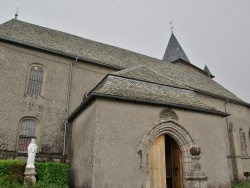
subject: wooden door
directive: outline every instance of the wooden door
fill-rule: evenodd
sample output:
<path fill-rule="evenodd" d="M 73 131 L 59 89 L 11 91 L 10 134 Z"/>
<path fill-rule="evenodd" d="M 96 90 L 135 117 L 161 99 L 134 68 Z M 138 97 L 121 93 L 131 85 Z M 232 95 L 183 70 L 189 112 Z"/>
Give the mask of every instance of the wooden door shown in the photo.
<path fill-rule="evenodd" d="M 165 135 L 161 135 L 154 140 L 149 151 L 149 163 L 150 181 L 150 188 L 166 188 L 166 168 L 165 149 Z"/>
<path fill-rule="evenodd" d="M 176 142 L 173 140 L 171 145 L 172 151 L 172 176 L 173 188 L 183 188 L 183 181 L 182 164 L 182 158 L 180 149 Z"/>
<path fill-rule="evenodd" d="M 150 188 L 183 188 L 183 183 L 182 160 L 182 156 L 181 151 L 177 143 L 170 137 L 166 135 L 161 135 L 154 140 L 150 148 L 148 157 L 149 161 L 150 183 Z M 167 166 L 168 168 L 168 174 L 167 171 Z"/>

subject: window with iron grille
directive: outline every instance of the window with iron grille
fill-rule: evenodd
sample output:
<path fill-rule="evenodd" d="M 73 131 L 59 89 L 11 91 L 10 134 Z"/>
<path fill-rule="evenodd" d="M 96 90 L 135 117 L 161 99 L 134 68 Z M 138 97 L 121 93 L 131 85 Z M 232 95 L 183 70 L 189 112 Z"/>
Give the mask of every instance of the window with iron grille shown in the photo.
<path fill-rule="evenodd" d="M 32 119 L 26 119 L 21 122 L 19 132 L 19 142 L 18 151 L 23 152 L 27 152 L 27 148 L 30 143 L 32 138 L 36 138 L 36 121 Z"/>
<path fill-rule="evenodd" d="M 43 80 L 43 68 L 41 67 L 36 66 L 32 66 L 30 70 L 28 86 L 27 92 L 30 94 L 35 95 L 41 95 L 42 84 Z"/>

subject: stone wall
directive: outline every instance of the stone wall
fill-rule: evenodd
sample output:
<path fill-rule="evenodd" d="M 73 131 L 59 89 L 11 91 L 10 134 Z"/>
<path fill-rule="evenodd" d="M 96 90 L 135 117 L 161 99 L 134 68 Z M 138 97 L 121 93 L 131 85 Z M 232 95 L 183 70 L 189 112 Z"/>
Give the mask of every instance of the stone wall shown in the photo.
<path fill-rule="evenodd" d="M 223 133 L 226 144 L 228 164 L 230 171 L 230 178 L 232 182 L 236 177 L 240 180 L 245 180 L 243 173 L 246 171 L 250 171 L 250 146 L 249 127 L 250 123 L 249 108 L 243 105 L 212 97 L 206 96 L 202 94 L 198 94 L 198 96 L 202 102 L 214 107 L 219 110 L 224 111 L 232 115 L 226 118 L 223 118 L 224 122 L 222 126 L 224 129 L 224 133 Z M 245 138 L 246 148 L 242 152 L 242 139 L 240 135 L 240 130 L 245 133 Z M 233 125 L 233 132 L 234 136 L 231 138 L 227 135 L 230 134 L 229 125 Z M 232 165 L 232 160 L 235 160 L 235 165 Z M 231 157 L 231 152 L 234 154 Z M 238 173 L 235 175 L 233 174 Z"/>
<path fill-rule="evenodd" d="M 149 181 L 148 174 L 143 166 L 146 156 L 144 152 L 138 152 L 138 148 L 141 144 L 143 139 L 153 128 L 161 123 L 159 115 L 164 107 L 137 104 L 111 100 L 98 99 L 95 103 L 75 119 L 73 126 L 73 139 L 75 133 L 83 132 L 85 125 L 89 128 L 85 135 L 86 137 L 90 132 L 95 133 L 94 145 L 88 146 L 86 138 L 82 137 L 74 141 L 72 152 L 78 152 L 78 156 L 86 155 L 87 150 L 83 145 L 93 148 L 93 153 L 94 157 L 92 161 L 91 155 L 83 160 L 73 154 L 72 161 L 77 164 L 84 164 L 84 160 L 90 160 L 93 162 L 93 174 L 90 178 L 92 181 L 92 187 L 142 187 L 146 188 L 147 181 Z M 201 157 L 200 162 L 202 166 L 202 170 L 208 177 L 208 186 L 212 187 L 227 186 L 230 180 L 226 157 L 226 151 L 224 139 L 222 136 L 224 130 L 222 125 L 225 120 L 219 116 L 175 109 L 171 109 L 178 115 L 178 124 L 189 132 L 192 138 L 194 143 L 201 147 Z M 89 176 L 82 165 L 83 169 L 79 170 L 72 165 L 73 172 L 79 174 L 73 182 L 80 182 L 82 178 Z M 86 119 L 93 110 L 93 105 L 97 105 L 98 112 L 94 115 L 93 112 L 91 118 L 96 119 L 97 125 L 89 127 L 91 125 L 91 119 Z M 83 187 L 85 184 L 77 184 L 77 187 Z M 184 172 L 189 170 L 188 164 Z M 190 156 L 187 152 L 184 156 Z M 182 141 L 176 141 L 181 144 Z M 187 146 L 179 146 L 184 148 Z"/>
<path fill-rule="evenodd" d="M 1 122 L 0 131 L 0 158 L 6 158 L 25 154 L 17 152 L 19 133 L 19 129 L 20 123 L 23 118 L 33 118 L 37 123 L 37 128 L 36 132 L 38 149 L 38 156 L 41 155 L 41 160 L 46 160 L 45 154 L 47 154 L 47 159 L 54 158 L 62 158 L 63 146 L 64 125 L 67 114 L 67 108 L 68 86 L 70 71 L 70 66 L 73 61 L 72 76 L 72 82 L 70 96 L 70 103 L 69 107 L 71 112 L 80 104 L 85 94 L 89 92 L 92 88 L 104 78 L 107 73 L 114 70 L 83 62 L 77 62 L 73 59 L 69 59 L 59 56 L 21 46 L 0 42 L 0 86 L 1 90 L 0 101 L 0 118 Z M 29 77 L 29 70 L 32 65 L 37 65 L 43 67 L 44 71 L 44 76 L 41 96 L 35 96 L 27 93 L 27 85 Z"/>
<path fill-rule="evenodd" d="M 71 162 L 71 171 L 70 171 L 72 187 L 93 187 L 93 165 L 95 162 L 95 158 L 94 149 L 96 142 L 95 136 L 96 134 L 96 128 L 98 113 L 98 107 L 96 103 L 92 105 L 87 109 L 86 109 L 84 114 L 80 114 L 77 118 L 72 124 L 72 129 Z"/>
<path fill-rule="evenodd" d="M 17 151 L 17 144 L 20 120 L 26 117 L 33 117 L 37 122 L 37 145 L 38 143 L 40 153 L 53 153 L 57 154 L 62 152 L 63 125 L 66 113 L 66 107 L 67 77 L 63 76 L 68 74 L 69 71 L 67 61 L 61 63 L 51 58 L 47 55 L 32 51 L 1 43 L 0 48 L 1 77 L 0 86 L 2 88 L 0 97 L 1 105 L 0 119 L 2 120 L 2 124 L 0 128 L 1 135 L 0 146 L 1 150 Z M 29 69 L 32 64 L 43 66 L 44 70 L 44 82 L 42 88 L 43 91 L 41 96 L 34 96 L 27 93 L 27 84 L 29 73 Z"/>

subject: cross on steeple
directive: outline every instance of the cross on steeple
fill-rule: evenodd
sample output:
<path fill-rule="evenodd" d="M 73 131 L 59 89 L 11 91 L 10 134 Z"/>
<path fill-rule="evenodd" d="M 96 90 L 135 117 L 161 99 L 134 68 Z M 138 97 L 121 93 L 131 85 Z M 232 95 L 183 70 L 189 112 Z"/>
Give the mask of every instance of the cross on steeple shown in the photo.
<path fill-rule="evenodd" d="M 20 7 L 17 7 L 17 10 L 15 14 L 15 19 L 17 19 L 18 15 L 18 8 Z"/>
<path fill-rule="evenodd" d="M 173 34 L 173 28 L 174 28 L 172 24 L 173 24 L 173 21 L 170 22 L 171 27 L 170 28 Z"/>

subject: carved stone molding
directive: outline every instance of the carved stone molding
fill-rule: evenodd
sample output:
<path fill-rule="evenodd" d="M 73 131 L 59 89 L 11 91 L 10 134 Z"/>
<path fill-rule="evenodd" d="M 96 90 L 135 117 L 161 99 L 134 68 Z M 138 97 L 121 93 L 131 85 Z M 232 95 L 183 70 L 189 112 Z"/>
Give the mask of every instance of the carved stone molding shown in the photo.
<path fill-rule="evenodd" d="M 178 117 L 174 111 L 168 108 L 166 108 L 162 110 L 159 115 L 160 119 L 169 120 L 173 120 L 178 121 Z"/>

